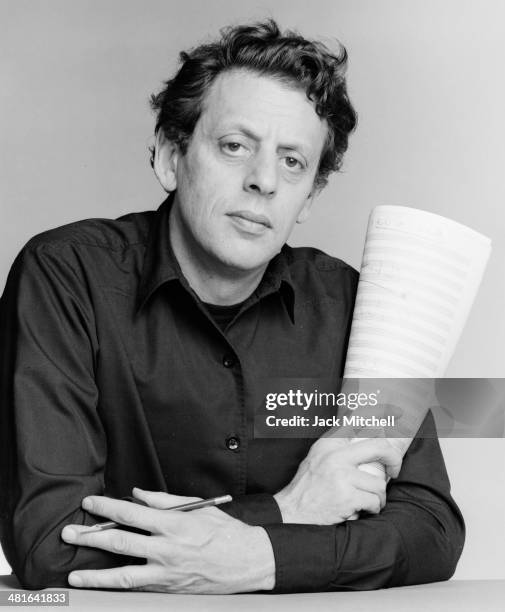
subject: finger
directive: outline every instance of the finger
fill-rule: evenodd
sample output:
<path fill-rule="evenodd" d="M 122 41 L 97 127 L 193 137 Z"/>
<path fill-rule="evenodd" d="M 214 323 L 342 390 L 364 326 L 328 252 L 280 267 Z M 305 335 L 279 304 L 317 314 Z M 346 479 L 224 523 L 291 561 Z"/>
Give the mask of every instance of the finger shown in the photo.
<path fill-rule="evenodd" d="M 383 438 L 377 438 L 375 439 L 363 440 L 349 445 L 347 451 L 349 459 L 356 465 L 364 464 L 378 461 L 385 466 L 387 474 L 392 477 L 396 477 L 401 469 L 403 455 L 398 449 L 393 447 L 387 439 Z"/>
<path fill-rule="evenodd" d="M 62 531 L 61 536 L 64 541 L 71 544 L 96 548 L 108 551 L 113 553 L 144 558 L 151 556 L 150 551 L 152 547 L 152 542 L 151 537 L 130 532 L 118 529 L 114 529 L 98 532 L 89 530 L 86 526 L 78 525 L 68 525 Z"/>
<path fill-rule="evenodd" d="M 379 498 L 381 507 L 382 509 L 386 502 L 386 482 L 382 476 L 375 476 L 362 471 L 358 469 L 354 475 L 353 480 L 353 485 L 358 489 L 362 491 L 374 494 Z"/>
<path fill-rule="evenodd" d="M 381 510 L 381 506 L 379 497 L 377 495 L 363 491 L 360 491 L 357 499 L 358 501 L 358 507 L 355 508 L 356 512 L 363 511 L 367 512 L 371 514 L 379 514 Z"/>
<path fill-rule="evenodd" d="M 103 496 L 89 496 L 83 500 L 82 505 L 83 509 L 93 514 L 105 517 L 122 525 L 130 526 L 154 533 L 159 532 L 161 522 L 165 523 L 164 519 L 171 520 L 175 519 L 176 513 L 164 512 L 162 515 L 159 510 L 140 505 L 123 500 L 119 500 Z"/>
<path fill-rule="evenodd" d="M 385 483 L 387 478 L 386 473 L 386 469 L 383 464 L 377 461 L 375 461 L 371 463 L 365 463 L 358 466 L 358 469 L 364 472 L 374 476 L 382 478 Z"/>
<path fill-rule="evenodd" d="M 150 565 L 130 565 L 121 567 L 99 570 L 81 570 L 70 573 L 68 577 L 68 581 L 71 586 L 81 588 L 97 588 L 136 589 L 148 586 L 153 586 L 161 584 L 161 576 L 158 575 L 159 570 L 155 569 Z"/>
<path fill-rule="evenodd" d="M 174 495 L 163 492 L 151 491 L 143 490 L 135 486 L 132 491 L 133 497 L 142 501 L 152 508 L 163 509 L 168 509 L 172 507 L 195 501 L 201 500 L 203 498 Z"/>

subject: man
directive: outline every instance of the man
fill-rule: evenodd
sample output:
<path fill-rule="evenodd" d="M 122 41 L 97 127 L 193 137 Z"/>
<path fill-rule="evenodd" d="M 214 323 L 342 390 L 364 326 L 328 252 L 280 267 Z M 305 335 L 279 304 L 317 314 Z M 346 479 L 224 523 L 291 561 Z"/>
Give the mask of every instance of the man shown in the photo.
<path fill-rule="evenodd" d="M 295 223 L 304 221 L 329 173 L 338 168 L 356 119 L 344 88 L 345 52 L 335 57 L 324 46 L 291 33 L 281 34 L 274 22 L 225 30 L 221 39 L 182 55 L 183 66 L 152 103 L 158 114 L 152 164 L 160 183 L 170 195 L 157 212 L 131 214 L 116 220 L 88 220 L 48 232 L 31 240 L 15 261 L 2 301 L 1 321 L 2 429 L 2 539 L 6 556 L 25 587 L 63 586 L 142 589 L 194 593 L 366 589 L 446 579 L 452 575 L 463 545 L 463 520 L 450 495 L 448 479 L 430 418 L 402 461 L 384 440 L 370 440 L 351 445 L 335 440 L 265 439 L 253 438 L 254 396 L 258 380 L 269 377 L 338 379 L 342 373 L 358 274 L 344 263 L 313 249 L 290 249 L 285 243 Z M 231 504 L 184 513 L 162 510 L 185 501 L 232 493 Z M 384 480 L 359 470 L 360 464 L 380 460 L 393 478 L 386 492 Z M 86 527 L 107 519 L 127 528 L 92 532 Z M 147 508 L 119 498 L 132 494 Z"/>

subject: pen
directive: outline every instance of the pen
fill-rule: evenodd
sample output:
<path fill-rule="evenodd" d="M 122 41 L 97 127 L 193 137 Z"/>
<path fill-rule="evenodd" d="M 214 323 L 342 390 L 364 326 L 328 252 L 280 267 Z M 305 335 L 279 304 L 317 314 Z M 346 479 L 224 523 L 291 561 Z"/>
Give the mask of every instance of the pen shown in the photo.
<path fill-rule="evenodd" d="M 208 507 L 217 506 L 232 501 L 232 496 L 227 495 L 197 501 L 171 507 L 165 508 L 162 510 L 175 510 L 185 512 Z M 90 526 L 86 533 L 101 531 L 118 527 L 120 525 L 113 521 L 99 523 Z M 143 502 L 134 498 L 127 498 L 128 501 L 142 505 L 148 505 Z"/>

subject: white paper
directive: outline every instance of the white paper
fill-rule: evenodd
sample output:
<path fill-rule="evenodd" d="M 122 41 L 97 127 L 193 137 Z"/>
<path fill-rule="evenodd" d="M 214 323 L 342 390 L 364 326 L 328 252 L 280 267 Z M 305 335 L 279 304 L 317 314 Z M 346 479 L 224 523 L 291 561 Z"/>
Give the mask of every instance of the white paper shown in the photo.
<path fill-rule="evenodd" d="M 482 278 L 491 250 L 490 239 L 463 225 L 438 215 L 420 210 L 401 206 L 378 206 L 372 212 L 369 219 L 344 374 L 344 378 L 439 378 L 443 376 L 462 332 Z M 410 414 L 411 426 L 415 432 L 425 416 L 426 411 L 411 409 Z M 412 439 L 391 438 L 390 441 L 405 453 Z M 413 385 L 411 406 L 426 405 L 426 398 L 422 398 Z M 383 471 L 382 465 L 376 464 Z"/>

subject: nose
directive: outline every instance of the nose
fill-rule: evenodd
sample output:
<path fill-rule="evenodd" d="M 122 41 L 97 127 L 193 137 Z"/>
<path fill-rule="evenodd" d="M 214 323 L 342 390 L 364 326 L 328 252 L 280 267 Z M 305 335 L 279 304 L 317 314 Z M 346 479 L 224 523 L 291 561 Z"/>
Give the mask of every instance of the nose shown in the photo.
<path fill-rule="evenodd" d="M 259 194 L 270 198 L 274 196 L 277 190 L 278 182 L 278 163 L 277 156 L 271 156 L 264 153 L 255 155 L 251 160 L 244 182 L 244 189 L 249 192 Z"/>

